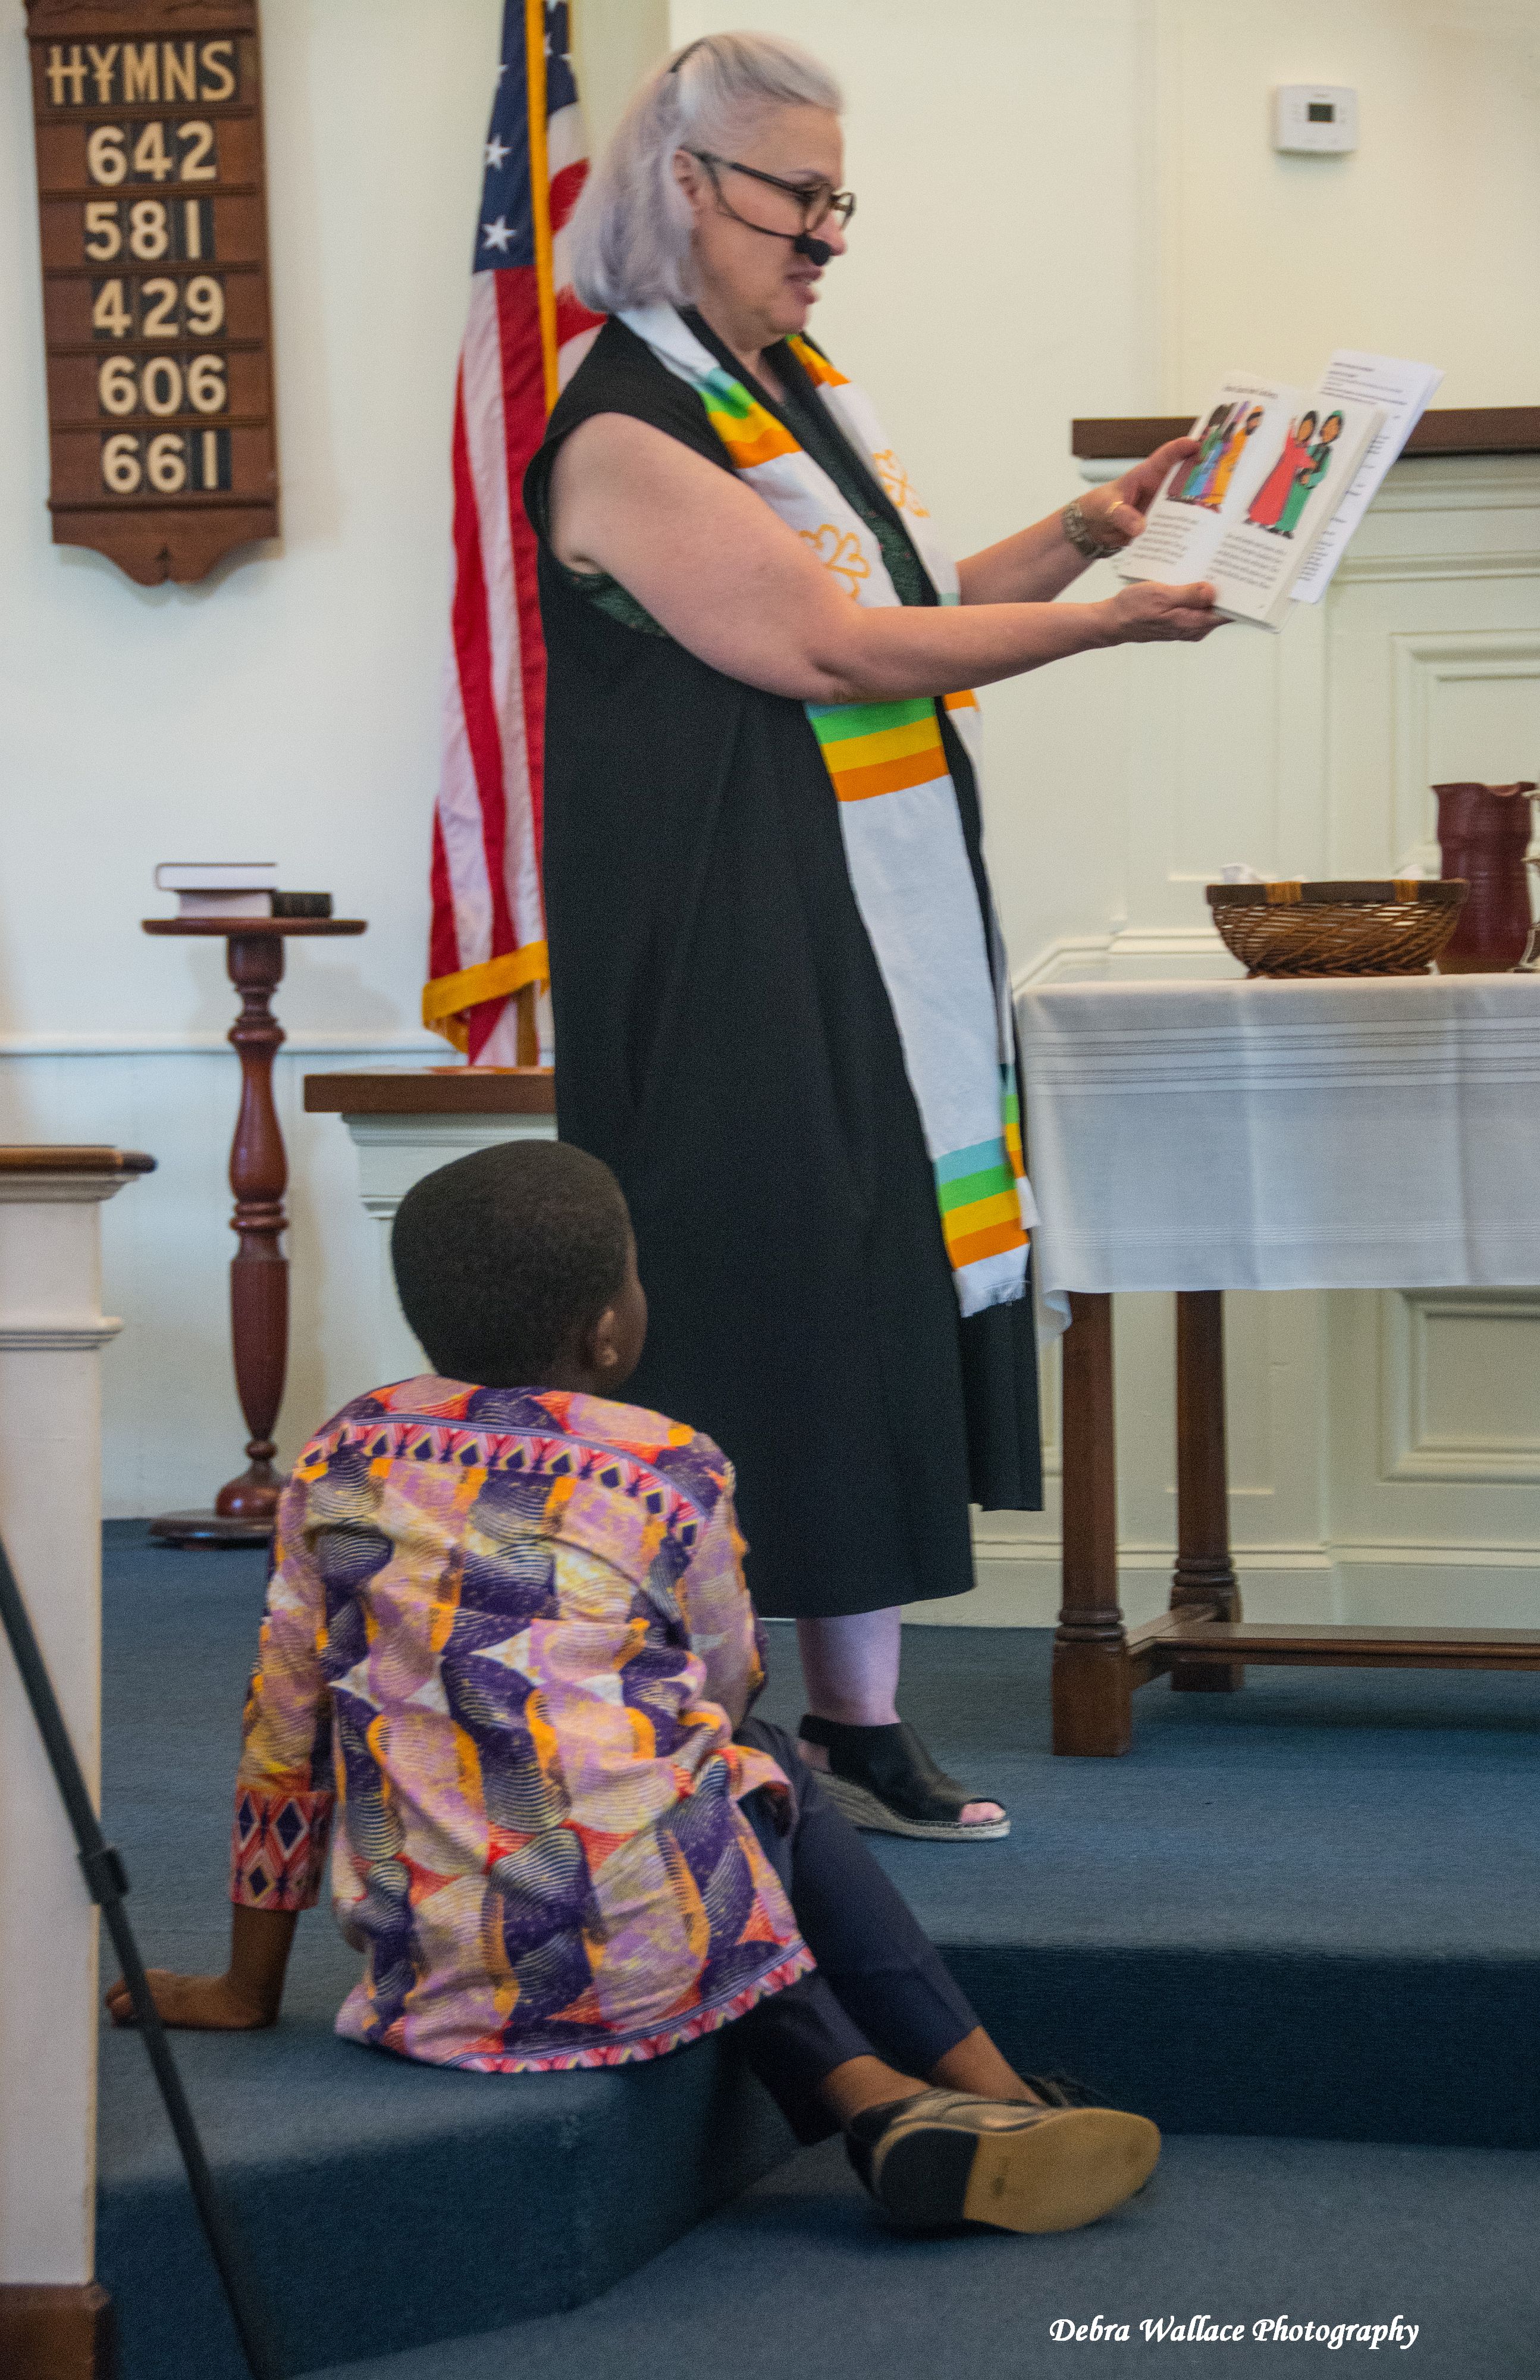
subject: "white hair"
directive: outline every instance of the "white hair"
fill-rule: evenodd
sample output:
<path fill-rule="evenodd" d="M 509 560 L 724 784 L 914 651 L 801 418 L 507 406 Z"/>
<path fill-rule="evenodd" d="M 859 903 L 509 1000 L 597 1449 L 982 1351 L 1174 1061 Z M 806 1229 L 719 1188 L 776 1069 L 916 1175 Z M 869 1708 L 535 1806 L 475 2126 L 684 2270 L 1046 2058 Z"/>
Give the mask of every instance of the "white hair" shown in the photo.
<path fill-rule="evenodd" d="M 604 313 L 661 301 L 686 305 L 692 298 L 692 212 L 673 173 L 673 157 L 681 148 L 729 155 L 761 116 L 776 107 L 800 104 L 842 113 L 843 94 L 831 74 L 806 50 L 787 40 L 762 32 L 712 34 L 683 47 L 651 75 L 633 96 L 607 149 L 585 185 L 568 226 L 574 287 L 583 304 Z"/>

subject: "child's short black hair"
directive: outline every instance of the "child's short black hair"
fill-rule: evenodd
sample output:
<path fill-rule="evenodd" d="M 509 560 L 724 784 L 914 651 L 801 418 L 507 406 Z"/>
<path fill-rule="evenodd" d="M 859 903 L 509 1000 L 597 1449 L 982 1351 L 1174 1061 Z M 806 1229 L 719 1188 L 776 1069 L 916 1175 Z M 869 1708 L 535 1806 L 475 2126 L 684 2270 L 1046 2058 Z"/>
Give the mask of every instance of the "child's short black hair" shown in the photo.
<path fill-rule="evenodd" d="M 573 1145 L 521 1139 L 476 1151 L 428 1174 L 401 1201 L 392 1232 L 392 1261 L 405 1316 L 440 1375 L 488 1386 L 540 1385 L 617 1297 L 624 1280 L 630 1245 L 630 1219 L 619 1184 L 604 1163 Z"/>

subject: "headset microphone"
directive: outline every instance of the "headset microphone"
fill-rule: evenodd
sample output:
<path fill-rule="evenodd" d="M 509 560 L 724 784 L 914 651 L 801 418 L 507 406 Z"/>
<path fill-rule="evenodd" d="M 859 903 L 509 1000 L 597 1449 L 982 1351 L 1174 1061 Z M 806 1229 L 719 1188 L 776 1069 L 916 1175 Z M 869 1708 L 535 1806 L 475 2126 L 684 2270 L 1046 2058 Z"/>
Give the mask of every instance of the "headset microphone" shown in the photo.
<path fill-rule="evenodd" d="M 805 231 L 791 241 L 793 252 L 805 257 L 820 268 L 827 264 L 833 253 L 831 245 Z"/>

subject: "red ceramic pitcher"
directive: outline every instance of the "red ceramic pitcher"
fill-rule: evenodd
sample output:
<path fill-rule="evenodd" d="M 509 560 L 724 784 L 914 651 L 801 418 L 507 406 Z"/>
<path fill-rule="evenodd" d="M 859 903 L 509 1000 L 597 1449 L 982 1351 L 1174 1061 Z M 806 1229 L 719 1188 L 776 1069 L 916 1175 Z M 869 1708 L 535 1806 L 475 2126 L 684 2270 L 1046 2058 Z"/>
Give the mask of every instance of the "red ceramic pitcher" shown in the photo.
<path fill-rule="evenodd" d="M 1495 787 L 1473 782 L 1435 785 L 1442 878 L 1468 880 L 1470 891 L 1454 932 L 1436 963 L 1440 972 L 1500 972 L 1515 970 L 1527 957 L 1534 930 L 1526 856 L 1532 832 L 1532 782 Z"/>

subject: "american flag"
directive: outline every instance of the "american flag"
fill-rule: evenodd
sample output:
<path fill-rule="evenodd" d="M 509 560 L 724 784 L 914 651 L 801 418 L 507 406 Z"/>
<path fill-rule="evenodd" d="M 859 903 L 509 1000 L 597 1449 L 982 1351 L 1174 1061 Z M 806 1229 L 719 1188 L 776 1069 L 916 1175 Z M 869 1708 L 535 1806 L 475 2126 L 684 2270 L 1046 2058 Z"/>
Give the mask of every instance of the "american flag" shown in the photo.
<path fill-rule="evenodd" d="M 548 970 L 540 868 L 545 659 L 538 604 L 535 541 L 522 508 L 521 481 L 559 391 L 590 345 L 601 321 L 575 299 L 565 260 L 565 227 L 588 167 L 571 55 L 569 0 L 505 0 L 497 91 L 485 150 L 469 311 L 457 381 L 453 441 L 455 572 L 451 639 L 444 676 L 443 765 L 433 830 L 430 978 L 423 994 L 423 1020 L 476 1063 L 532 1063 L 540 1050 L 536 1004 Z"/>

